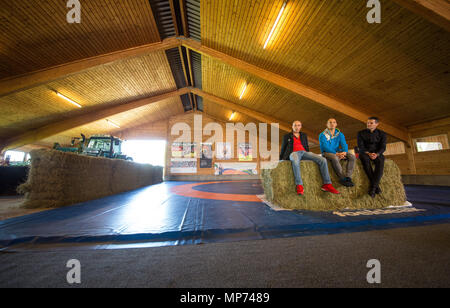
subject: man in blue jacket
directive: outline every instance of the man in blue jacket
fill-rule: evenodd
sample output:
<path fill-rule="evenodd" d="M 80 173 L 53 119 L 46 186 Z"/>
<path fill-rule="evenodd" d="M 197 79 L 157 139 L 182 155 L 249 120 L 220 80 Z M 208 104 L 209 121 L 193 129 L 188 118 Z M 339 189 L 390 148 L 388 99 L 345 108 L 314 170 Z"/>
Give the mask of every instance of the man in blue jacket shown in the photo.
<path fill-rule="evenodd" d="M 348 152 L 348 146 L 346 142 L 344 134 L 337 128 L 337 120 L 331 117 L 327 122 L 327 129 L 319 135 L 319 139 L 322 155 L 331 162 L 333 168 L 340 179 L 341 184 L 347 187 L 352 187 L 354 184 L 351 179 L 354 169 L 356 159 L 354 155 Z M 348 160 L 347 169 L 344 171 L 340 163 L 341 160 Z"/>

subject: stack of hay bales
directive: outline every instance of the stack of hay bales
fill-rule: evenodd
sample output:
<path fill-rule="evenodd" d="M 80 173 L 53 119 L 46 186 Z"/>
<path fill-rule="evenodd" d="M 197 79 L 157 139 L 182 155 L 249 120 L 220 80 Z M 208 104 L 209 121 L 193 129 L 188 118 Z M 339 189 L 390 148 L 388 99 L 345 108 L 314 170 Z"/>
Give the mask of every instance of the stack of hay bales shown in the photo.
<path fill-rule="evenodd" d="M 25 201 L 23 206 L 29 208 L 38 208 L 59 207 L 95 199 L 127 191 L 162 182 L 162 167 L 135 163 L 123 160 L 92 157 L 46 149 L 39 149 L 31 152 L 31 166 L 28 176 L 27 182 L 18 187 L 18 191 L 25 194 Z"/>
<path fill-rule="evenodd" d="M 373 198 L 368 195 L 369 185 L 369 181 L 359 160 L 356 162 L 355 169 L 352 179 L 355 184 L 355 187 L 345 187 L 338 183 L 338 178 L 330 164 L 328 164 L 329 170 L 333 184 L 342 194 L 337 195 L 320 191 L 323 184 L 318 165 L 311 161 L 301 161 L 301 167 L 302 177 L 304 184 L 305 192 L 303 196 L 297 195 L 292 166 L 290 161 L 282 161 L 274 165 L 262 170 L 261 175 L 266 198 L 268 201 L 277 206 L 288 209 L 300 209 L 318 211 L 327 211 L 347 209 L 378 209 L 396 205 L 403 205 L 406 201 L 406 196 L 399 169 L 393 160 L 386 159 L 384 173 L 380 186 L 382 193 Z M 342 161 L 341 163 L 345 169 L 347 161 Z"/>

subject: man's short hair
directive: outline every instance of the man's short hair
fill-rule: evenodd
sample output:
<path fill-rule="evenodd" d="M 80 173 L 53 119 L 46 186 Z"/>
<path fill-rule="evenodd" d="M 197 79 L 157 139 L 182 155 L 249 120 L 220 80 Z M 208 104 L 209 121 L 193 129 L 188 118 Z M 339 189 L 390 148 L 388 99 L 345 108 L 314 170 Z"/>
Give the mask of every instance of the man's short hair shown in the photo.
<path fill-rule="evenodd" d="M 377 124 L 378 122 L 379 124 L 379 118 L 374 116 L 370 117 L 369 116 L 368 120 L 375 120 Z"/>

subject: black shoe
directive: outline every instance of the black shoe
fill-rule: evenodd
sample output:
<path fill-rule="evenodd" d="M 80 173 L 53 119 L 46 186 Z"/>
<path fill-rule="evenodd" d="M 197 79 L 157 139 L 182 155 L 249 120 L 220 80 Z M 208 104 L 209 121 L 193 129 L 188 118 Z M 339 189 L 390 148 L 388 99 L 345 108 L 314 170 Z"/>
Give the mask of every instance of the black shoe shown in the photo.
<path fill-rule="evenodd" d="M 368 194 L 373 198 L 375 198 L 376 194 L 376 188 L 372 188 L 370 189 Z"/>
<path fill-rule="evenodd" d="M 348 184 L 348 187 L 354 187 L 355 186 L 350 177 L 346 177 L 345 179 Z"/>
<path fill-rule="evenodd" d="M 382 193 L 382 189 L 381 191 L 380 187 L 376 187 L 375 189 L 375 193 L 378 194 Z"/>
<path fill-rule="evenodd" d="M 349 187 L 349 184 L 347 180 L 345 179 L 347 178 L 340 178 L 339 181 L 340 184 L 346 187 Z"/>

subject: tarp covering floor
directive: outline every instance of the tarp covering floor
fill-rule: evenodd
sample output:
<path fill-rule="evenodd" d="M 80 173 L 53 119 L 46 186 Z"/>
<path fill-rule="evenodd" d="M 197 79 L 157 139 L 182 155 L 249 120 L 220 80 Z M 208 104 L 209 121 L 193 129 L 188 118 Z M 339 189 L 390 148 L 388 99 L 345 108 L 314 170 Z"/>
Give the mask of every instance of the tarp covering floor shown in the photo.
<path fill-rule="evenodd" d="M 4 250 L 69 248 L 76 249 L 110 249 L 210 243 L 211 242 L 236 241 L 297 236 L 352 232 L 450 222 L 450 187 L 440 187 L 406 186 L 408 200 L 414 205 L 393 210 L 325 212 L 295 211 L 275 211 L 255 196 L 263 194 L 260 181 L 243 181 L 198 183 L 190 182 L 167 182 L 104 198 L 62 208 L 50 210 L 0 221 L 0 249 Z"/>

